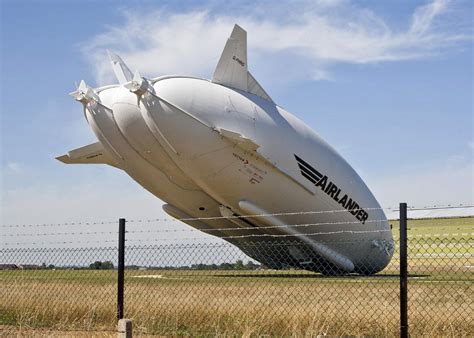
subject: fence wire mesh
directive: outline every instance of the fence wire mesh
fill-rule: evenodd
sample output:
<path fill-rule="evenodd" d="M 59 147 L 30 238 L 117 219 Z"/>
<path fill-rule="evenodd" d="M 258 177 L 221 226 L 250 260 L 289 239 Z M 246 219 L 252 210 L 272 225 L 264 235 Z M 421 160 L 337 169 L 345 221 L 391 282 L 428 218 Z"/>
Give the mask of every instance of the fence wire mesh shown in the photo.
<path fill-rule="evenodd" d="M 408 270 L 410 275 L 408 288 L 410 333 L 415 329 L 429 336 L 474 336 L 474 323 L 473 319 L 474 309 L 474 237 L 472 233 L 446 233 L 439 236 L 428 236 L 416 232 L 423 232 L 423 225 L 408 232 Z"/>
<path fill-rule="evenodd" d="M 64 248 L 7 248 L 0 251 L 1 260 L 0 283 L 0 323 L 4 325 L 11 325 L 24 328 L 33 327 L 45 327 L 58 330 L 84 330 L 111 329 L 116 316 L 116 278 L 117 272 L 113 270 L 117 254 L 117 247 L 101 247 L 99 248 L 80 248 L 76 249 Z"/>
<path fill-rule="evenodd" d="M 125 262 L 125 317 L 133 319 L 135 331 L 151 334 L 200 336 L 231 335 L 311 336 L 322 335 L 351 335 L 398 336 L 400 331 L 399 269 L 398 222 L 393 220 L 394 253 L 389 263 L 380 273 L 369 274 L 379 268 L 374 258 L 367 254 L 357 265 L 360 273 L 346 274 L 322 257 L 317 256 L 298 237 L 268 238 L 237 238 L 239 248 L 223 240 L 199 238 L 191 241 L 167 235 L 167 241 L 159 242 L 160 233 L 147 233 L 149 242 L 132 237 L 136 228 L 128 225 Z M 0 324 L 27 327 L 45 327 L 64 330 L 112 330 L 116 322 L 117 266 L 117 247 L 70 248 L 66 247 L 21 247 L 2 245 L 0 252 Z M 412 336 L 473 336 L 474 290 L 474 217 L 450 219 L 408 220 L 409 330 Z M 363 238 L 331 241 L 315 234 L 314 239 L 326 248 L 362 248 L 368 244 Z M 160 222 L 155 220 L 151 224 L 157 228 Z M 68 245 L 69 240 L 58 242 Z M 65 231 L 55 231 L 63 236 Z M 118 234 L 111 230 L 111 237 Z"/>
<path fill-rule="evenodd" d="M 320 273 L 294 268 L 289 264 L 276 270 L 254 261 L 229 244 L 187 244 L 128 248 L 128 256 L 143 267 L 150 259 L 164 262 L 160 266 L 148 266 L 146 270 L 126 271 L 126 316 L 136 318 L 137 325 L 162 334 L 205 335 L 210 333 L 221 335 L 270 335 L 275 336 L 336 334 L 340 335 L 369 333 L 379 335 L 398 332 L 398 276 L 396 272 L 397 259 L 381 274 L 371 277 L 352 275 L 339 275 L 329 265 Z M 243 247 L 243 251 L 267 255 L 279 261 L 294 261 L 291 251 L 306 249 L 298 242 L 288 241 L 275 243 L 249 242 Z"/>

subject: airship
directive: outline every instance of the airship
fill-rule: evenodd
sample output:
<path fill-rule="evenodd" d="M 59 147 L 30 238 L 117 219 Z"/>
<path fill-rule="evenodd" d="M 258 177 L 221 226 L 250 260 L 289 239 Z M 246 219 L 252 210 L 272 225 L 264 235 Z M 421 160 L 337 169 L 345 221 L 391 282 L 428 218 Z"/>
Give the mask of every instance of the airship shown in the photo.
<path fill-rule="evenodd" d="M 119 83 L 93 89 L 83 81 L 70 95 L 82 104 L 84 116 L 99 141 L 68 152 L 56 159 L 67 164 L 106 164 L 124 171 L 141 186 L 164 202 L 163 208 L 166 213 L 194 228 L 232 243 L 252 258 L 273 269 L 298 268 L 328 274 L 374 274 L 384 269 L 390 261 L 394 250 L 392 234 L 384 211 L 362 179 L 338 152 L 302 121 L 276 104 L 247 68 L 247 31 L 235 25 L 221 55 L 211 80 L 188 76 L 163 76 L 145 79 L 137 70 L 134 74 L 119 56 L 109 51 L 112 68 Z"/>

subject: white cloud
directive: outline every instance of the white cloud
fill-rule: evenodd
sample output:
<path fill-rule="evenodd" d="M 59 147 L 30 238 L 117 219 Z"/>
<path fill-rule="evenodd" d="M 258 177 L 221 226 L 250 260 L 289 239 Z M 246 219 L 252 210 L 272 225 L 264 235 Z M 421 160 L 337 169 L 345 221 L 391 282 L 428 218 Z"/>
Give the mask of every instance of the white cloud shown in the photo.
<path fill-rule="evenodd" d="M 446 8 L 448 4 L 449 0 L 435 0 L 433 2 L 418 8 L 413 15 L 410 31 L 413 34 L 418 34 L 418 35 L 426 33 L 430 28 L 432 26 L 433 20 L 436 16 L 442 13 Z"/>
<path fill-rule="evenodd" d="M 94 66 L 98 84 L 115 82 L 104 50 L 109 48 L 119 53 L 132 67 L 150 76 L 165 74 L 186 74 L 210 77 L 222 49 L 234 23 L 238 23 L 249 32 L 250 69 L 263 69 L 265 74 L 281 74 L 278 59 L 291 59 L 292 66 L 286 73 L 296 72 L 296 77 L 319 79 L 330 79 L 329 68 L 333 63 L 369 63 L 423 58 L 445 47 L 470 38 L 462 33 L 443 31 L 433 23 L 448 10 L 448 0 L 436 0 L 429 4 L 416 8 L 411 18 L 411 23 L 404 29 L 391 28 L 382 18 L 369 9 L 358 7 L 347 1 L 325 1 L 297 3 L 283 21 L 279 15 L 258 16 L 263 6 L 254 6 L 254 12 L 242 13 L 232 16 L 225 13 L 214 13 L 196 10 L 180 13 L 158 10 L 151 13 L 144 13 L 134 10 L 124 11 L 125 22 L 121 25 L 113 26 L 83 45 L 83 52 Z M 285 74 L 291 79 L 293 74 Z M 286 7 L 281 5 L 280 12 Z"/>

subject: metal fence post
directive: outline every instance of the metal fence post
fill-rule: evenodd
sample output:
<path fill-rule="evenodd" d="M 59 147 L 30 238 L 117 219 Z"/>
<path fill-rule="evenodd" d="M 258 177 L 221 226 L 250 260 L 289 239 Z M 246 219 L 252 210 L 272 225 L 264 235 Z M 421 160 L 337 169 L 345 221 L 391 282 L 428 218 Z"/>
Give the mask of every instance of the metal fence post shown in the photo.
<path fill-rule="evenodd" d="M 117 320 L 123 319 L 124 307 L 124 270 L 125 264 L 124 266 L 125 256 L 125 226 L 126 220 L 123 218 L 119 218 L 119 227 L 118 260 L 118 267 L 117 300 Z"/>
<path fill-rule="evenodd" d="M 399 222 L 400 228 L 400 251 L 399 249 L 400 257 L 400 337 L 404 338 L 408 338 L 408 280 L 407 257 L 407 203 L 400 203 L 400 224 Z"/>

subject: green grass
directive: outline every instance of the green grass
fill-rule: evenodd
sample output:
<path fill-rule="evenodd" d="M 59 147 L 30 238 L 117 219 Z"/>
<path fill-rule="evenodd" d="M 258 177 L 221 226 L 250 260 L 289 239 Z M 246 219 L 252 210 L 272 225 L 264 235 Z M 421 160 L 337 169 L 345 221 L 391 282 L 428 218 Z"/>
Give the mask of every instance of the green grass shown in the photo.
<path fill-rule="evenodd" d="M 474 231 L 474 217 L 456 217 L 454 218 L 444 218 L 422 219 L 408 219 L 407 224 L 409 238 L 418 238 L 416 236 L 423 235 L 446 234 L 451 234 L 449 235 L 464 233 L 468 233 L 472 234 Z M 395 238 L 399 237 L 399 220 L 393 220 L 388 222 L 393 225 L 393 234 Z M 456 237 L 463 237 L 460 235 L 453 235 Z"/>
<path fill-rule="evenodd" d="M 117 272 L 113 270 L 78 270 L 58 269 L 56 270 L 14 270 L 0 271 L 0 281 L 3 282 L 14 281 L 21 282 L 50 283 L 52 282 L 66 284 L 77 283 L 81 284 L 104 285 L 108 285 L 117 281 Z"/>

